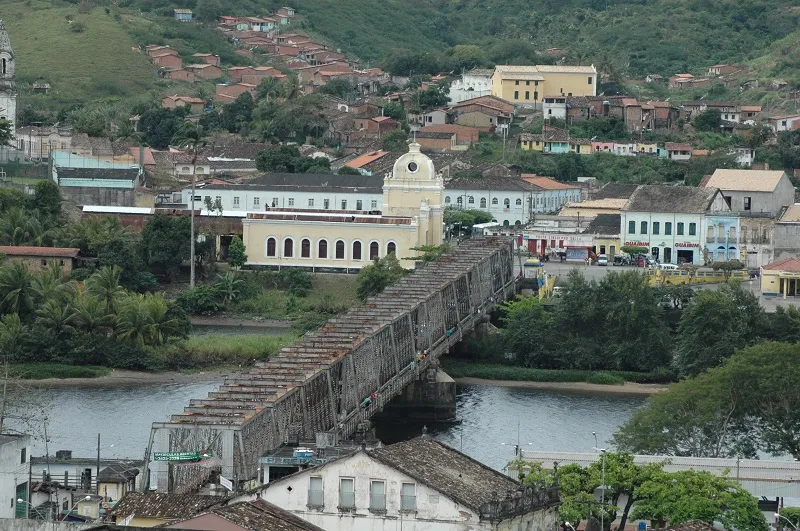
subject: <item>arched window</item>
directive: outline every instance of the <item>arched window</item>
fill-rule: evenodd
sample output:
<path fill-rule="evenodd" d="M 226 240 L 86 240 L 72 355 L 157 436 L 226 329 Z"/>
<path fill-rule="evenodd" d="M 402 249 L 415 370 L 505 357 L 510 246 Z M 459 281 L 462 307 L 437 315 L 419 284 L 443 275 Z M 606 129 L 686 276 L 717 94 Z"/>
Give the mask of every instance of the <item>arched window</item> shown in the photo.
<path fill-rule="evenodd" d="M 474 204 L 474 198 L 473 196 L 469 196 L 468 201 L 469 204 Z"/>
<path fill-rule="evenodd" d="M 505 208 L 509 208 L 510 206 L 510 200 L 509 198 L 505 198 L 504 201 L 504 206 Z"/>
<path fill-rule="evenodd" d="M 378 242 L 371 242 L 370 245 L 369 251 L 370 261 L 375 260 L 379 258 L 379 246 Z"/>
<path fill-rule="evenodd" d="M 482 208 L 486 208 L 487 205 L 486 198 L 481 198 L 480 203 L 480 207 Z"/>
<path fill-rule="evenodd" d="M 287 238 L 284 240 L 283 251 L 283 256 L 286 257 L 293 257 L 293 241 L 291 238 Z"/>
<path fill-rule="evenodd" d="M 326 240 L 320 240 L 318 243 L 318 258 L 326 259 L 327 257 L 328 251 L 327 246 L 328 248 L 328 244 Z"/>
<path fill-rule="evenodd" d="M 311 256 L 311 243 L 309 239 L 303 239 L 301 242 L 301 258 L 310 258 Z"/>
<path fill-rule="evenodd" d="M 267 241 L 266 250 L 266 254 L 268 257 L 272 257 L 276 256 L 276 239 L 272 237 L 270 237 Z"/>
<path fill-rule="evenodd" d="M 521 226 L 521 221 L 519 220 L 515 220 L 514 225 L 518 227 Z"/>
<path fill-rule="evenodd" d="M 516 198 L 515 205 L 517 206 L 521 206 L 522 204 L 522 200 L 518 198 L 517 200 Z"/>
<path fill-rule="evenodd" d="M 509 222 L 508 220 L 504 220 L 503 225 L 504 226 L 509 226 Z"/>
<path fill-rule="evenodd" d="M 187 173 L 191 170 L 190 169 L 188 166 L 184 166 L 183 168 L 182 166 L 182 172 Z"/>
<path fill-rule="evenodd" d="M 445 203 L 448 204 L 452 201 L 451 200 L 449 196 L 446 196 L 445 199 Z"/>
<path fill-rule="evenodd" d="M 497 198 L 493 198 L 492 201 L 492 205 L 496 205 L 498 204 L 498 200 Z"/>
<path fill-rule="evenodd" d="M 342 240 L 337 240 L 335 244 L 335 258 L 338 259 L 344 259 L 345 257 L 345 242 Z"/>
<path fill-rule="evenodd" d="M 352 259 L 355 260 L 361 260 L 362 258 L 362 245 L 360 241 L 354 241 L 353 243 L 352 254 Z"/>
<path fill-rule="evenodd" d="M 460 196 L 456 198 L 458 199 L 456 200 L 458 205 L 462 205 L 463 203 L 463 198 Z"/>
<path fill-rule="evenodd" d="M 387 245 L 387 254 L 396 254 L 396 244 L 393 242 L 389 242 Z"/>

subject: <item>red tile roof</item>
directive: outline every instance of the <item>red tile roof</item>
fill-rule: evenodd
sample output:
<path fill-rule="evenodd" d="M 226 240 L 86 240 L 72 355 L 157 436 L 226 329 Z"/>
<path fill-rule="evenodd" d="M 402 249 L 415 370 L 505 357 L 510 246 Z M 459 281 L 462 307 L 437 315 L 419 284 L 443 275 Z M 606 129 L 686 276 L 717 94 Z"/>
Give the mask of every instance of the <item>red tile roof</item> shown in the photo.
<path fill-rule="evenodd" d="M 68 257 L 75 258 L 79 253 L 81 249 L 75 248 L 38 247 L 30 246 L 0 246 L 0 253 L 10 256 L 26 256 L 49 257 Z"/>
<path fill-rule="evenodd" d="M 540 177 L 528 174 L 523 174 L 522 177 L 523 180 L 544 190 L 562 190 L 579 188 L 579 186 L 566 184 L 547 177 Z"/>
<path fill-rule="evenodd" d="M 664 144 L 667 151 L 691 151 L 691 145 L 687 143 L 674 143 L 668 142 Z"/>
<path fill-rule="evenodd" d="M 367 153 L 359 156 L 346 163 L 345 162 L 345 166 L 357 169 L 365 165 L 373 162 L 379 159 L 388 154 L 388 152 L 384 151 L 375 151 L 373 152 Z"/>
<path fill-rule="evenodd" d="M 800 272 L 800 258 L 786 258 L 769 264 L 761 267 L 762 269 L 769 270 L 779 271 Z"/>

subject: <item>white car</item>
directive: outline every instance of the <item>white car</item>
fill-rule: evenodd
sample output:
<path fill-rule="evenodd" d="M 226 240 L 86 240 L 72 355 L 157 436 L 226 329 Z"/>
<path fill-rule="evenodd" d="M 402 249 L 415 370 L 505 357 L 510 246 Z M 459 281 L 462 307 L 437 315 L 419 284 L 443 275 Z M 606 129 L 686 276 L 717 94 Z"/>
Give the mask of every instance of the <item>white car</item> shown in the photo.
<path fill-rule="evenodd" d="M 599 254 L 597 258 L 596 265 L 599 266 L 607 266 L 608 264 L 607 255 L 603 254 Z"/>

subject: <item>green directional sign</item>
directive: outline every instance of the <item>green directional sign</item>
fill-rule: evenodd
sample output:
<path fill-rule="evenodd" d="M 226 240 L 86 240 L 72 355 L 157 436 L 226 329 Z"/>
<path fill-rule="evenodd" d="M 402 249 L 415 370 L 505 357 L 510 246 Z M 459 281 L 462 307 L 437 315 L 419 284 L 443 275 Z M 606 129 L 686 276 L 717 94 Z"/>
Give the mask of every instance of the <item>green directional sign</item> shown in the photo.
<path fill-rule="evenodd" d="M 199 461 L 213 456 L 213 452 L 209 451 L 205 451 L 201 452 L 154 452 L 153 459 L 156 461 L 189 462 L 194 461 Z"/>

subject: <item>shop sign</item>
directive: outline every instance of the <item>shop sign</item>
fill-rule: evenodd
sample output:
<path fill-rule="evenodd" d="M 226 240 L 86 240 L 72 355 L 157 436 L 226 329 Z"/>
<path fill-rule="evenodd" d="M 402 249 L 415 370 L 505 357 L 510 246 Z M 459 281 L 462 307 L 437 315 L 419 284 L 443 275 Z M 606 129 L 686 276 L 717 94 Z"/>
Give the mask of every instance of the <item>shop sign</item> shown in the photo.
<path fill-rule="evenodd" d="M 625 246 L 645 247 L 649 247 L 650 246 L 650 242 L 633 241 L 627 241 L 626 243 L 625 241 Z"/>
<path fill-rule="evenodd" d="M 209 451 L 202 452 L 155 452 L 152 458 L 156 461 L 184 462 L 199 461 L 213 456 L 213 452 Z"/>
<path fill-rule="evenodd" d="M 676 247 L 691 248 L 699 248 L 700 244 L 699 243 L 685 242 L 674 243 Z"/>

